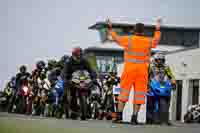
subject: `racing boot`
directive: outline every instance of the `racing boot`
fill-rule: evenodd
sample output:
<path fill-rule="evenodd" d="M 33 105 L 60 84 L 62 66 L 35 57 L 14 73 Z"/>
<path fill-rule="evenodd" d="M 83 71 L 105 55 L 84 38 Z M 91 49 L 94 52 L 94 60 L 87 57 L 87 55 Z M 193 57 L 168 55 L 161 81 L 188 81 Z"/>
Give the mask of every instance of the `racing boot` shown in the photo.
<path fill-rule="evenodd" d="M 99 112 L 98 119 L 99 120 L 103 120 L 105 115 L 105 113 L 106 112 L 103 111 Z"/>
<path fill-rule="evenodd" d="M 72 120 L 77 120 L 78 118 L 78 116 L 76 112 L 71 112 L 71 116 L 70 116 Z"/>
<path fill-rule="evenodd" d="M 69 117 L 69 111 L 65 111 L 65 118 L 68 119 Z"/>
<path fill-rule="evenodd" d="M 131 122 L 132 125 L 138 125 L 139 124 L 137 118 L 138 115 L 134 115 L 136 114 L 132 115 Z"/>
<path fill-rule="evenodd" d="M 172 124 L 173 123 L 169 122 L 169 113 L 167 112 L 162 112 L 160 116 L 161 124 L 161 125 L 166 126 L 172 126 Z"/>
<path fill-rule="evenodd" d="M 112 121 L 114 123 L 118 123 L 116 124 L 122 123 L 122 117 L 123 113 L 121 112 L 115 112 L 117 113 L 112 113 L 113 116 Z"/>

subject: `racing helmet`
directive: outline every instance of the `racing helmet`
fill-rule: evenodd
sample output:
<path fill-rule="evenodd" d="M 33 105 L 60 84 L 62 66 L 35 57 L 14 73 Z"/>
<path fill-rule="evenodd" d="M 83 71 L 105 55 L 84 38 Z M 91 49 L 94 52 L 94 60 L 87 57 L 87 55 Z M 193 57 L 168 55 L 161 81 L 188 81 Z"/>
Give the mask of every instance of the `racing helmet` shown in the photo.
<path fill-rule="evenodd" d="M 161 52 L 159 52 L 155 54 L 153 59 L 154 63 L 155 63 L 159 65 L 165 64 L 165 55 Z"/>
<path fill-rule="evenodd" d="M 80 58 L 82 54 L 82 49 L 80 47 L 77 47 L 73 48 L 72 52 L 72 56 L 77 57 L 75 58 Z"/>
<path fill-rule="evenodd" d="M 22 67 L 21 65 L 19 69 L 21 73 L 25 73 L 27 71 L 27 67 L 24 65 L 22 65 Z"/>
<path fill-rule="evenodd" d="M 41 60 L 36 63 L 36 68 L 41 70 L 44 69 L 45 69 L 46 63 L 43 61 Z"/>

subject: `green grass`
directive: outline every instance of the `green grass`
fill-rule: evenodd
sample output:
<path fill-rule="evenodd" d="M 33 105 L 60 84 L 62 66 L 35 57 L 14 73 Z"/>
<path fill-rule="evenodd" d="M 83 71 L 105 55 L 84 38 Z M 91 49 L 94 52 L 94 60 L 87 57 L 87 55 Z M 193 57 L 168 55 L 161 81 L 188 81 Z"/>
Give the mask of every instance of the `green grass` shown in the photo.
<path fill-rule="evenodd" d="M 35 121 L 31 121 L 8 119 L 3 119 L 5 120 L 0 120 L 0 133 L 63 133 L 61 132 L 66 133 L 88 133 L 88 132 L 87 128 L 68 128 L 61 127 L 47 123 L 44 122 L 46 121 L 41 121 L 37 120 Z"/>

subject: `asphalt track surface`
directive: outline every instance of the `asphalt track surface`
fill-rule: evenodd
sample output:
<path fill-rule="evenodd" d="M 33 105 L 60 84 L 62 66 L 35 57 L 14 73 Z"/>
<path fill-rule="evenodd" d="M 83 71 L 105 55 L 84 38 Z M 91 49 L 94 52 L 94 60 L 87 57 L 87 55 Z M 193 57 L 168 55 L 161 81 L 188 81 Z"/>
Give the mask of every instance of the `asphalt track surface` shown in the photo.
<path fill-rule="evenodd" d="M 32 116 L 18 115 L 16 114 L 0 113 L 0 133 L 200 133 L 200 124 L 192 124 L 188 125 L 180 123 L 175 123 L 174 126 L 169 127 L 167 126 L 146 125 L 142 125 L 134 126 L 126 124 L 112 124 L 111 122 L 107 121 L 90 120 L 88 121 L 72 120 L 49 118 L 45 118 Z"/>

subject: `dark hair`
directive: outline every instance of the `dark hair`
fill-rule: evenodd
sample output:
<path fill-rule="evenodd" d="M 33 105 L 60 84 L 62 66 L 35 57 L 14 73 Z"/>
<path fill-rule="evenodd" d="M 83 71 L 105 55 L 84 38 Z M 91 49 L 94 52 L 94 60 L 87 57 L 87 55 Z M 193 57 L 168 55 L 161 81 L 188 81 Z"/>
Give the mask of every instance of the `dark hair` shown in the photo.
<path fill-rule="evenodd" d="M 138 23 L 136 24 L 134 29 L 135 33 L 139 33 L 140 34 L 144 33 L 144 24 L 142 23 Z"/>

